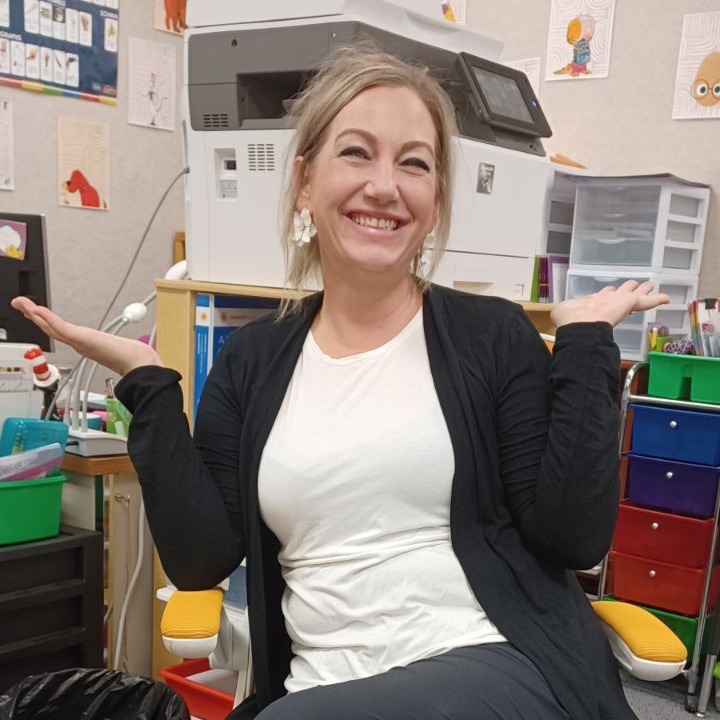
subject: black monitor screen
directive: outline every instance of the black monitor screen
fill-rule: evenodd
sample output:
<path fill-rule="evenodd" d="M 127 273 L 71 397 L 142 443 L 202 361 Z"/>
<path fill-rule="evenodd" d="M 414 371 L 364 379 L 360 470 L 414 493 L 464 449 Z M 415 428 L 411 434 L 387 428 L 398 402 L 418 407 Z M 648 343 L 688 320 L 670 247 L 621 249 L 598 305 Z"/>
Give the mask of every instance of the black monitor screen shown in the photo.
<path fill-rule="evenodd" d="M 481 68 L 473 67 L 474 74 L 483 89 L 488 105 L 493 113 L 532 124 L 533 119 L 529 111 L 525 100 L 522 95 L 516 79 L 490 72 Z"/>
<path fill-rule="evenodd" d="M 28 214 L 0 213 L 0 342 L 24 343 L 37 345 L 48 352 L 52 350 L 51 340 L 34 324 L 9 305 L 12 298 L 18 295 L 25 295 L 37 303 L 48 306 L 49 300 L 46 245 L 45 216 Z"/>
<path fill-rule="evenodd" d="M 523 72 L 491 61 L 464 53 L 459 53 L 457 62 L 469 93 L 471 104 L 480 118 L 491 126 L 535 137 L 550 137 L 552 133 L 529 81 Z"/>

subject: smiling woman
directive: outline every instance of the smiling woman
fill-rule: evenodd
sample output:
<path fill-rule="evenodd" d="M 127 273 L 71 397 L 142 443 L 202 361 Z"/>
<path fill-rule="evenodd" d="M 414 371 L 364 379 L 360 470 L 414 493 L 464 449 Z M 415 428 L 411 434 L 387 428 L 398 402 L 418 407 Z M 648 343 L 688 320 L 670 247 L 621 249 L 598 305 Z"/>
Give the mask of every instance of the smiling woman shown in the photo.
<path fill-rule="evenodd" d="M 454 122 L 451 102 L 429 72 L 369 48 L 352 48 L 333 56 L 292 106 L 297 117 L 296 154 L 283 218 L 289 259 L 288 283 L 303 286 L 313 273 L 319 273 L 325 290 L 285 306 L 278 315 L 249 323 L 232 334 L 212 366 L 197 409 L 194 438 L 189 433 L 176 371 L 166 368 L 148 346 L 74 325 L 20 297 L 12 303 L 51 335 L 124 374 L 115 395 L 133 412 L 128 448 L 143 488 L 148 518 L 165 571 L 178 589 L 211 589 L 247 558 L 249 620 L 257 692 L 229 716 L 238 720 L 631 720 L 607 639 L 571 570 L 591 567 L 605 555 L 612 535 L 618 498 L 619 353 L 611 329 L 632 310 L 652 308 L 668 298 L 632 281 L 553 308 L 556 339 L 552 356 L 520 307 L 503 299 L 471 295 L 433 285 L 429 279 L 449 232 Z M 423 267 L 423 249 L 431 247 L 433 259 Z"/>

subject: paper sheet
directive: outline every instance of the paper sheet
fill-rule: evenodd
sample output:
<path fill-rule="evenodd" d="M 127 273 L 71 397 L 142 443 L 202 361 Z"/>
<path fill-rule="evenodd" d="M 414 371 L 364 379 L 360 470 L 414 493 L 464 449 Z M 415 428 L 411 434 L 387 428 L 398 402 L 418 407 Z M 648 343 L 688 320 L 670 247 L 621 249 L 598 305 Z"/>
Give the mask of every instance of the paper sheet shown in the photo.
<path fill-rule="evenodd" d="M 13 190 L 15 186 L 14 175 L 14 138 L 13 115 L 13 106 L 11 100 L 0 95 L 0 190 Z"/>
<path fill-rule="evenodd" d="M 171 131 L 175 129 L 176 49 L 173 45 L 155 42 L 134 37 L 129 37 L 129 56 L 128 123 Z"/>
<path fill-rule="evenodd" d="M 548 37 L 545 80 L 584 80 L 608 77 L 609 71 L 615 0 L 552 0 Z"/>
<path fill-rule="evenodd" d="M 684 16 L 678 61 L 672 119 L 711 119 L 720 117 L 720 12 L 688 14 Z"/>
<path fill-rule="evenodd" d="M 58 201 L 61 206 L 68 207 L 101 210 L 107 210 L 109 206 L 109 125 L 105 123 L 87 122 L 65 117 L 58 117 Z"/>

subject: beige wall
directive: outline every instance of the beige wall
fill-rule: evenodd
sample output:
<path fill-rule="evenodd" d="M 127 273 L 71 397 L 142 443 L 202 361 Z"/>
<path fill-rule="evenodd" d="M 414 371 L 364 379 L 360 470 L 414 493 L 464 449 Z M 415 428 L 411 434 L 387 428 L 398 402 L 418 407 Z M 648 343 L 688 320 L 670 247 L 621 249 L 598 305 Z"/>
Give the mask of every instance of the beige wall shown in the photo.
<path fill-rule="evenodd" d="M 719 0 L 652 0 L 616 0 L 609 78 L 596 80 L 540 82 L 539 99 L 554 133 L 545 143 L 546 150 L 569 156 L 602 173 L 616 174 L 670 172 L 689 180 L 703 182 L 713 186 L 699 289 L 701 296 L 720 296 L 720 123 L 720 119 L 688 120 L 671 120 L 677 62 L 684 14 L 720 11 Z M 551 1 L 545 0 L 468 0 L 467 27 L 505 43 L 502 59 L 515 60 L 531 57 L 541 57 L 541 79 L 545 73 L 545 60 Z"/>
<path fill-rule="evenodd" d="M 96 326 L 116 291 L 151 216 L 164 191 L 183 166 L 180 129 L 171 132 L 128 124 L 128 37 L 133 36 L 175 46 L 178 77 L 176 89 L 179 98 L 182 74 L 182 37 L 153 29 L 153 3 L 149 0 L 126 0 L 120 6 L 118 105 L 112 106 L 0 86 L 0 97 L 8 98 L 13 102 L 15 141 L 15 191 L 0 192 L 0 209 L 11 212 L 44 213 L 47 217 L 52 309 L 79 323 Z M 58 205 L 57 155 L 57 117 L 63 117 L 110 124 L 110 195 L 108 212 L 62 207 Z M 162 275 L 171 264 L 173 233 L 184 228 L 184 209 L 182 183 L 180 179 L 158 213 L 126 287 L 109 317 L 116 317 L 129 302 L 143 300 L 154 288 L 152 279 Z M 72 364 L 76 358 L 69 350 L 59 347 L 49 358 L 59 365 Z M 150 332 L 151 318 L 125 333 L 134 335 Z M 98 373 L 98 385 L 103 386 L 104 373 Z"/>

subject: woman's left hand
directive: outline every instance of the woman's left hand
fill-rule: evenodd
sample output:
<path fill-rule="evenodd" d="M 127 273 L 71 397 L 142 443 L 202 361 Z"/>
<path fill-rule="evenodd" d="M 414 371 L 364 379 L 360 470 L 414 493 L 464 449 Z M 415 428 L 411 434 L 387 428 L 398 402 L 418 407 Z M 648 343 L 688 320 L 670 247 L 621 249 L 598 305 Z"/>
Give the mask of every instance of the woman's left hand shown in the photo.
<path fill-rule="evenodd" d="M 575 322 L 585 322 L 604 321 L 616 326 L 631 312 L 648 310 L 669 302 L 670 298 L 665 294 L 652 292 L 654 285 L 648 281 L 641 283 L 634 280 L 629 280 L 617 287 L 607 286 L 594 294 L 561 302 L 552 311 L 550 317 L 556 327 Z"/>

